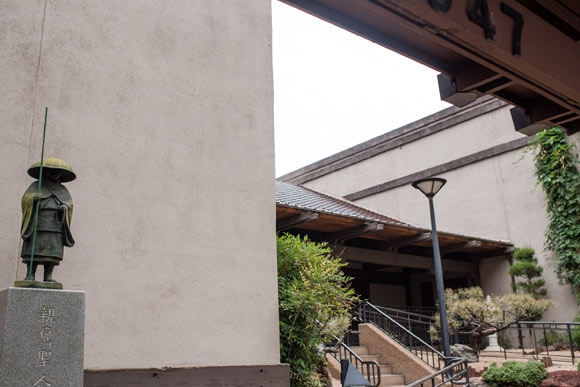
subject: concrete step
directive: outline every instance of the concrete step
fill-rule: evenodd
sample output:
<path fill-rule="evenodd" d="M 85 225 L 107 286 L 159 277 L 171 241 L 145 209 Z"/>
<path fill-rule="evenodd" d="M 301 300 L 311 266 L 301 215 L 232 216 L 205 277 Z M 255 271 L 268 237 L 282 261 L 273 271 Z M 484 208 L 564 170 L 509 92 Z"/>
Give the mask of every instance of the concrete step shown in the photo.
<path fill-rule="evenodd" d="M 380 364 L 380 369 L 381 375 L 388 374 L 392 374 L 392 370 L 393 366 L 392 365 L 384 364 Z"/>
<path fill-rule="evenodd" d="M 381 381 L 380 386 L 398 386 L 403 385 L 405 384 L 405 380 L 404 375 L 396 374 L 382 374 L 381 372 Z"/>
<path fill-rule="evenodd" d="M 364 346 L 352 346 L 348 348 L 352 349 L 358 356 L 366 355 L 370 354 L 369 353 L 368 347 Z"/>

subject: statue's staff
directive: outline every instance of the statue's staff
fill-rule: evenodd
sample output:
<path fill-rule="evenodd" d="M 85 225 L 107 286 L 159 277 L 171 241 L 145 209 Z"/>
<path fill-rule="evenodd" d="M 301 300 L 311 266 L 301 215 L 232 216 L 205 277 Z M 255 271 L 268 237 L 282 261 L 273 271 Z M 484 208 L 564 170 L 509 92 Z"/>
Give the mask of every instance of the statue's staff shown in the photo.
<path fill-rule="evenodd" d="M 46 107 L 45 110 L 44 127 L 43 132 L 42 147 L 40 163 L 40 168 L 38 184 L 38 198 L 36 202 L 36 208 L 34 220 L 34 224 L 32 240 L 31 253 L 30 261 L 28 277 L 32 277 L 32 270 L 35 250 L 37 230 L 39 211 L 41 196 L 41 191 L 43 172 L 44 155 L 45 143 L 45 139 L 47 120 L 48 107 Z"/>

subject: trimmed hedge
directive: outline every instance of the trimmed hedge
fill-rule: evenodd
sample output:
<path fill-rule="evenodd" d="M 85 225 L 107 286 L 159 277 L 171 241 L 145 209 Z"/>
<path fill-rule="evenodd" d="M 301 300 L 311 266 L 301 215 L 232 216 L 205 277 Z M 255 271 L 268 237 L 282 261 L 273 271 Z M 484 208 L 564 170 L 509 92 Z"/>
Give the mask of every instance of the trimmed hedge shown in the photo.
<path fill-rule="evenodd" d="M 491 387 L 537 387 L 546 376 L 547 372 L 544 366 L 541 362 L 531 360 L 526 363 L 513 361 L 508 361 L 503 364 L 503 366 L 499 367 L 493 362 L 488 369 L 481 375 Z"/>

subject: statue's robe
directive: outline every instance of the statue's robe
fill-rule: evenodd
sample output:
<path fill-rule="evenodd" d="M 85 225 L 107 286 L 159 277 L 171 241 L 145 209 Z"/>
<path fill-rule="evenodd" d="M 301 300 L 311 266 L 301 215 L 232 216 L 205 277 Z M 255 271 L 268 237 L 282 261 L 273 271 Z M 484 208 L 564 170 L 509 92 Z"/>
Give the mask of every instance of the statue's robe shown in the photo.
<path fill-rule="evenodd" d="M 75 243 L 70 230 L 70 226 L 73 209 L 73 203 L 69 192 L 62 184 L 45 179 L 42 183 L 40 200 L 34 200 L 38 193 L 38 181 L 31 184 L 22 197 L 22 217 L 21 237 L 24 239 L 21 254 L 24 263 L 29 263 L 31 254 L 34 229 L 34 221 L 36 210 L 35 202 L 39 204 L 37 231 L 33 263 L 41 264 L 48 263 L 58 265 L 63 257 L 63 246 L 71 247 Z"/>

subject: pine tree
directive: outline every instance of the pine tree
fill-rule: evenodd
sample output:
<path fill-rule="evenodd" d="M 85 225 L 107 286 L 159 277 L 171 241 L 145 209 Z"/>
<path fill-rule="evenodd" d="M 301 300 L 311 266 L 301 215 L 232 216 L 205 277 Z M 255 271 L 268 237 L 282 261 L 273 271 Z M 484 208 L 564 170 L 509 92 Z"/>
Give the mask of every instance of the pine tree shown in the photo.
<path fill-rule="evenodd" d="M 543 286 L 545 285 L 545 281 L 542 277 L 543 267 L 538 265 L 538 261 L 535 255 L 535 250 L 530 247 L 524 247 L 515 250 L 512 256 L 516 262 L 509 268 L 509 274 L 514 276 L 523 278 L 523 281 L 517 281 L 511 284 L 512 287 L 516 293 L 519 288 L 523 293 L 528 294 L 538 299 L 547 295 L 547 290 Z"/>

